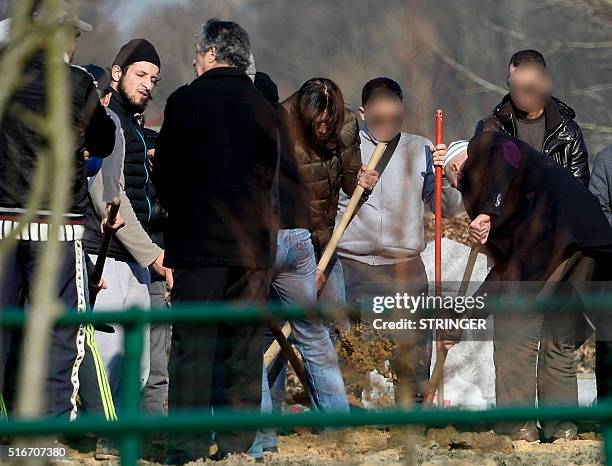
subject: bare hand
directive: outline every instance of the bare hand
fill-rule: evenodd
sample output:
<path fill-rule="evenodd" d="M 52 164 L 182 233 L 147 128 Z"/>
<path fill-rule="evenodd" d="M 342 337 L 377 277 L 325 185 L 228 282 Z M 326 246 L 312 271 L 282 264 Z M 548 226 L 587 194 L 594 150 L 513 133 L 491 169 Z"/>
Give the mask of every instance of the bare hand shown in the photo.
<path fill-rule="evenodd" d="M 444 165 L 444 159 L 446 155 L 447 151 L 447 146 L 444 144 L 439 144 L 435 146 L 430 146 L 430 151 L 431 149 L 432 155 L 433 165 L 443 167 Z"/>
<path fill-rule="evenodd" d="M 324 273 L 317 269 L 316 272 L 316 284 L 318 293 L 320 293 L 327 281 L 327 278 Z"/>
<path fill-rule="evenodd" d="M 164 259 L 164 251 L 162 251 L 158 257 L 151 265 L 156 272 L 165 279 L 166 283 L 166 289 L 171 290 L 173 286 L 173 278 L 172 269 L 164 267 L 163 263 Z"/>
<path fill-rule="evenodd" d="M 97 285 L 91 282 L 89 282 L 89 287 L 90 293 L 92 293 L 96 294 L 102 290 L 102 289 L 106 289 L 109 287 L 103 277 Z"/>
<path fill-rule="evenodd" d="M 458 341 L 445 339 L 436 342 L 436 351 L 439 352 L 443 350 L 447 352 L 460 341 Z"/>
<path fill-rule="evenodd" d="M 148 166 L 151 171 L 153 168 L 153 160 L 155 156 L 155 149 L 153 148 L 154 149 L 149 149 L 147 152 Z"/>
<path fill-rule="evenodd" d="M 376 184 L 379 178 L 379 174 L 376 170 L 372 169 L 368 169 L 366 165 L 363 165 L 359 171 L 358 180 L 358 185 L 362 187 L 365 191 L 371 191 Z"/>
<path fill-rule="evenodd" d="M 479 244 L 485 244 L 488 238 L 491 226 L 491 219 L 489 215 L 485 214 L 480 214 L 470 223 L 469 230 L 468 229 L 470 238 L 474 243 Z"/>
<path fill-rule="evenodd" d="M 461 341 L 462 337 L 463 330 L 457 329 L 445 328 L 447 329 L 436 329 L 435 333 L 436 341 L 436 349 L 438 352 L 443 351 L 447 351 Z"/>
<path fill-rule="evenodd" d="M 108 204 L 104 211 L 103 210 L 101 225 L 101 232 L 105 234 L 105 231 L 110 231 L 113 233 L 115 233 L 126 224 L 120 212 L 118 211 L 113 224 L 108 223 L 109 212 L 110 213 L 111 204 Z"/>

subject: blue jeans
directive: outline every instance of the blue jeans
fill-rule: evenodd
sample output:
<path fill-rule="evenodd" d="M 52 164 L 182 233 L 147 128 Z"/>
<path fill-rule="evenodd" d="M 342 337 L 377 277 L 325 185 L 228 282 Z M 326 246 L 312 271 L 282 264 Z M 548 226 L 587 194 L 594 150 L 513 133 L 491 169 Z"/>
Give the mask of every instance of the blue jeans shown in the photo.
<path fill-rule="evenodd" d="M 320 303 L 331 305 L 346 305 L 346 294 L 344 277 L 342 264 L 338 257 L 335 253 L 331 259 L 326 271 L 327 276 L 327 280 L 321 291 L 319 298 Z"/>
<path fill-rule="evenodd" d="M 319 319 L 313 320 L 291 320 L 292 332 L 291 338 L 303 357 L 308 383 L 308 388 L 311 406 L 321 410 L 332 412 L 349 412 L 349 405 L 337 356 L 325 322 Z M 316 276 L 316 261 L 309 230 L 303 229 L 285 229 L 278 232 L 275 272 L 271 288 L 271 299 L 276 299 L 285 304 L 296 304 L 311 305 L 317 303 Z M 279 374 L 271 389 L 268 384 L 267 373 L 264 367 L 262 381 L 262 412 L 279 411 L 284 399 L 286 363 L 285 367 Z M 257 437 L 249 453 L 256 457 L 261 455 L 264 448 L 268 449 L 277 446 L 275 429 L 267 429 L 258 432 Z M 330 287 L 331 295 L 338 295 L 338 273 L 341 281 L 341 294 L 344 298 L 344 287 L 340 262 L 336 257 L 330 276 L 334 276 L 334 288 Z"/>

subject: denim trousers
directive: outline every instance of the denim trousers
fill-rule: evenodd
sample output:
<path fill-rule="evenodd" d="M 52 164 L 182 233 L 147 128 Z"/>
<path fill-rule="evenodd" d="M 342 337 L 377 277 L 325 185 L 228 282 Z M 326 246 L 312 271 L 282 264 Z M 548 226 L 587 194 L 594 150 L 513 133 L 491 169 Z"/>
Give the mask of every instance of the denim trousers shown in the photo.
<path fill-rule="evenodd" d="M 349 406 L 343 379 L 338 360 L 326 323 L 322 319 L 291 320 L 292 333 L 290 338 L 302 355 L 307 377 L 310 402 L 315 409 L 331 412 L 349 412 Z M 305 229 L 283 229 L 278 231 L 275 270 L 271 287 L 270 298 L 285 304 L 312 305 L 317 303 L 316 274 L 316 259 L 309 231 Z M 262 385 L 262 413 L 280 409 L 284 399 L 285 387 L 286 362 L 281 354 L 276 362 L 284 365 L 270 389 L 266 369 L 263 370 Z M 340 262 L 335 256 L 328 279 L 328 292 L 330 300 L 339 296 L 344 297 L 344 287 Z M 275 429 L 266 429 L 259 432 L 249 453 L 256 457 L 261 456 L 264 449 L 274 448 L 277 444 Z M 271 342 L 273 338 L 267 337 L 266 346 Z"/>

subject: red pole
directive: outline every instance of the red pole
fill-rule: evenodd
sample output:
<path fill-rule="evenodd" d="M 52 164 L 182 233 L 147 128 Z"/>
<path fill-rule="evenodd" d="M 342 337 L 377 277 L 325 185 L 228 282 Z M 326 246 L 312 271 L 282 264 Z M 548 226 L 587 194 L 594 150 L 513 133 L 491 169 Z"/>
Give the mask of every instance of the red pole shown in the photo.
<path fill-rule="evenodd" d="M 441 248 L 442 232 L 442 167 L 435 166 L 435 226 L 434 230 L 435 252 L 435 296 L 441 296 L 442 290 Z M 444 407 L 443 369 L 446 357 L 446 352 L 444 347 L 440 342 L 436 342 L 436 362 L 429 384 L 424 403 L 427 407 L 432 404 L 436 391 L 438 392 L 438 407 Z M 436 113 L 436 137 L 435 141 L 436 145 L 443 143 L 443 110 L 437 108 Z"/>
<path fill-rule="evenodd" d="M 435 172 L 435 228 L 434 232 L 435 246 L 435 295 L 440 297 L 442 288 L 441 246 L 442 238 L 442 182 L 443 172 L 442 167 L 436 165 Z M 436 145 L 443 143 L 443 109 L 436 109 Z"/>

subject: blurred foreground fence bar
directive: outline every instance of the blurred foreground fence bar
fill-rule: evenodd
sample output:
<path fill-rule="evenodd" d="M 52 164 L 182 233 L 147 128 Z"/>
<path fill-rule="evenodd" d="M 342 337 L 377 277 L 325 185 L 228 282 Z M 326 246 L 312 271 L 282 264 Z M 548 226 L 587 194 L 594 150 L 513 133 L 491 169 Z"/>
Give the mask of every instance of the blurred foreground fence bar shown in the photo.
<path fill-rule="evenodd" d="M 144 435 L 156 432 L 174 433 L 201 430 L 218 432 L 237 429 L 248 430 L 270 427 L 288 428 L 295 427 L 319 427 L 413 425 L 442 426 L 450 423 L 467 426 L 491 422 L 519 420 L 545 420 L 570 419 L 581 422 L 596 422 L 602 425 L 606 463 L 612 466 L 612 400 L 603 400 L 595 406 L 583 408 L 574 406 L 508 407 L 480 411 L 427 409 L 403 410 L 397 409 L 373 412 L 366 411 L 343 414 L 316 412 L 290 415 L 216 411 L 213 417 L 210 412 L 171 413 L 167 416 L 146 416 L 140 412 L 140 361 L 143 341 L 142 329 L 145 324 L 175 322 L 200 324 L 252 322 L 274 316 L 291 319 L 319 316 L 330 318 L 359 314 L 354 310 L 320 307 L 306 309 L 299 307 L 284 307 L 232 306 L 224 304 L 178 305 L 170 311 L 132 309 L 120 312 L 86 313 L 67 313 L 58 320 L 57 325 L 116 323 L 125 328 L 125 357 L 123 365 L 123 409 L 117 421 L 108 421 L 102 417 L 85 416 L 73 422 L 61 419 L 11 420 L 0 422 L 0 436 L 27 437 L 62 434 L 77 435 L 92 432 L 120 437 L 121 460 L 123 465 L 136 465 L 140 456 L 141 440 Z M 582 302 L 590 311 L 610 311 L 612 297 L 603 295 L 582 296 Z M 3 311 L 0 315 L 0 327 L 23 327 L 27 315 L 20 311 Z M 511 303 L 489 301 L 488 310 L 495 311 L 524 310 L 528 302 L 519 298 Z M 553 310 L 560 304 L 554 299 L 528 306 L 533 310 Z"/>

